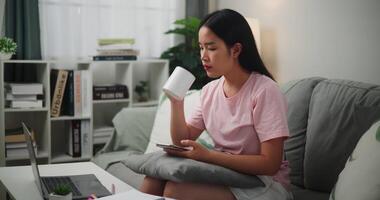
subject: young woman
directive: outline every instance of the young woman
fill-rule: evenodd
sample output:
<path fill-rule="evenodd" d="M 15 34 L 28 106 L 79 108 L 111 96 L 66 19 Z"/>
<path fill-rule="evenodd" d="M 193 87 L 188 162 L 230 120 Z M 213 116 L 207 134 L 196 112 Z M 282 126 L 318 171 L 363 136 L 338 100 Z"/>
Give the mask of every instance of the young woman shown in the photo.
<path fill-rule="evenodd" d="M 216 199 L 220 200 L 263 199 L 279 200 L 292 199 L 291 193 L 286 190 L 288 181 L 284 175 L 287 169 L 286 163 L 282 161 L 284 141 L 289 136 L 286 115 L 288 105 L 273 78 L 264 65 L 257 50 L 251 29 L 242 15 L 233 10 L 225 9 L 210 14 L 202 21 L 199 30 L 199 44 L 202 63 L 209 77 L 218 78 L 204 86 L 201 93 L 201 102 L 188 120 L 184 118 L 184 102 L 176 100 L 171 98 L 171 136 L 174 144 L 184 146 L 192 146 L 193 150 L 184 152 L 166 151 L 170 154 L 218 165 L 246 174 L 258 175 L 267 186 L 246 189 L 215 185 L 195 183 L 179 183 L 146 177 L 141 187 L 142 192 L 170 197 L 177 199 Z M 216 145 L 214 150 L 209 150 L 194 141 L 205 128 L 208 132 Z"/>

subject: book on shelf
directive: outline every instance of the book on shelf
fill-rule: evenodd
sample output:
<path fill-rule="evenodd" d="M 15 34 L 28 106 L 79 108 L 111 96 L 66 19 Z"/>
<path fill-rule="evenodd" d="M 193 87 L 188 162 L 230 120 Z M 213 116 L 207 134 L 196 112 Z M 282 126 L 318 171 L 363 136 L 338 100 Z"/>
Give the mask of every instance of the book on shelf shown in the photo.
<path fill-rule="evenodd" d="M 68 74 L 66 85 L 64 93 L 61 107 L 61 111 L 60 115 L 73 116 L 74 116 L 74 79 L 73 81 L 74 71 L 72 70 L 67 70 Z"/>
<path fill-rule="evenodd" d="M 113 85 L 97 85 L 93 86 L 93 99 L 96 100 L 100 100 L 119 99 L 125 99 L 129 98 L 129 93 L 128 88 L 126 85 L 120 84 L 115 84 Z"/>
<path fill-rule="evenodd" d="M 65 89 L 68 76 L 68 71 L 64 70 L 62 70 L 52 69 L 50 74 L 51 78 L 51 83 L 50 87 L 52 87 L 51 92 L 53 87 L 54 88 L 52 93 L 50 94 L 53 95 L 51 98 L 52 99 L 51 104 L 51 116 L 54 117 L 59 117 L 61 113 L 61 108 Z"/>
<path fill-rule="evenodd" d="M 112 135 L 115 129 L 114 127 L 110 126 L 98 126 L 100 127 L 96 127 L 93 132 L 93 143 L 96 144 L 102 144 L 107 143 L 110 138 Z"/>
<path fill-rule="evenodd" d="M 78 70 L 75 70 L 74 73 L 74 112 L 75 116 L 80 116 L 82 112 L 82 97 L 81 74 L 82 71 Z"/>
<path fill-rule="evenodd" d="M 107 45 L 103 46 L 99 45 L 96 50 L 97 50 L 98 54 L 100 54 L 102 52 L 114 51 L 112 52 L 122 51 L 124 55 L 127 52 L 131 52 L 131 49 L 134 53 L 139 53 L 139 51 L 135 49 L 134 49 L 133 45 L 129 44 L 114 44 L 112 45 Z"/>
<path fill-rule="evenodd" d="M 12 108 L 42 108 L 43 106 L 43 101 L 41 100 L 22 100 L 18 101 L 7 101 L 6 106 Z"/>
<path fill-rule="evenodd" d="M 55 88 L 56 83 L 58 74 L 58 70 L 54 69 L 51 69 L 49 76 L 50 76 L 50 102 L 54 101 L 53 100 L 53 99 Z"/>
<path fill-rule="evenodd" d="M 21 143 L 6 144 L 5 152 L 5 156 L 9 158 L 21 158 L 29 156 L 26 142 L 23 142 Z M 35 142 L 33 140 L 33 146 L 35 150 L 36 154 L 37 152 L 37 146 Z"/>
<path fill-rule="evenodd" d="M 133 38 L 99 38 L 97 41 L 98 45 L 101 46 L 111 45 L 120 44 L 126 44 L 133 45 L 135 43 L 135 39 Z"/>
<path fill-rule="evenodd" d="M 7 149 L 12 149 L 23 148 L 27 148 L 27 143 L 25 142 L 14 142 L 12 143 L 5 143 L 6 150 Z"/>
<path fill-rule="evenodd" d="M 13 128 L 5 129 L 5 143 L 13 143 L 24 142 L 26 141 L 25 138 L 23 131 L 23 127 L 15 127 L 17 128 Z M 29 127 L 29 130 L 31 130 L 32 138 L 33 141 L 35 137 L 34 131 L 31 129 Z"/>
<path fill-rule="evenodd" d="M 6 93 L 6 95 L 5 99 L 8 101 L 17 101 L 22 100 L 20 101 L 31 100 L 43 100 L 43 95 L 39 94 L 41 95 L 33 94 L 16 94 Z"/>
<path fill-rule="evenodd" d="M 137 56 L 133 55 L 95 55 L 97 56 L 93 56 L 93 60 L 96 61 L 115 61 L 132 60 L 137 60 Z"/>
<path fill-rule="evenodd" d="M 91 114 L 91 109 L 92 105 L 90 105 L 91 94 L 92 86 L 91 88 L 92 83 L 92 79 L 90 71 L 86 70 L 82 70 L 81 73 L 81 115 L 84 116 L 90 116 Z"/>
<path fill-rule="evenodd" d="M 139 55 L 139 51 L 135 49 L 131 49 L 127 48 L 125 49 L 120 48 L 116 49 L 97 49 L 98 55 L 101 56 L 121 56 L 126 55 L 133 56 L 137 56 Z"/>
<path fill-rule="evenodd" d="M 110 137 L 113 133 L 115 129 L 114 127 L 110 126 L 101 126 L 94 128 L 93 135 L 94 133 L 93 137 Z"/>
<path fill-rule="evenodd" d="M 67 152 L 70 156 L 75 157 L 81 157 L 81 120 L 71 120 L 70 123 L 68 136 L 68 140 L 67 147 L 68 147 Z"/>
<path fill-rule="evenodd" d="M 82 156 L 87 157 L 91 157 L 91 151 L 90 134 L 90 121 L 88 120 L 81 120 L 81 151 Z"/>
<path fill-rule="evenodd" d="M 7 92 L 7 93 L 15 95 L 27 95 L 32 94 L 36 95 L 39 94 L 43 94 L 43 87 L 42 83 L 5 83 L 5 88 Z"/>
<path fill-rule="evenodd" d="M 122 84 L 105 84 L 101 85 L 94 85 L 93 87 L 93 91 L 96 92 L 113 92 L 128 91 L 128 87 L 126 85 Z"/>

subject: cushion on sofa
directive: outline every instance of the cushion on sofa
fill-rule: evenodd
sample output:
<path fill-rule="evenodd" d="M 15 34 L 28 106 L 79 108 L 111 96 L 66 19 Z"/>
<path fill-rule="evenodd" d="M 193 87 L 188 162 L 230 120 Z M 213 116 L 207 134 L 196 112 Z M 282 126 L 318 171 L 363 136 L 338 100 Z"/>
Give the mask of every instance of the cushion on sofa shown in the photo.
<path fill-rule="evenodd" d="M 148 143 L 149 135 L 153 125 L 154 116 L 156 111 L 156 107 L 129 107 L 123 109 L 117 113 L 113 120 L 115 130 L 110 139 L 104 146 L 91 160 L 92 161 L 104 169 L 106 169 L 111 165 L 118 162 L 129 155 L 132 152 L 144 152 Z"/>
<path fill-rule="evenodd" d="M 165 95 L 161 95 L 158 108 L 155 117 L 153 126 L 149 140 L 148 146 L 147 147 L 145 153 L 150 153 L 155 151 L 162 150 L 156 146 L 157 143 L 170 144 L 172 143 L 170 132 L 170 116 L 171 114 L 170 101 Z M 187 92 L 184 101 L 184 106 L 185 118 L 190 116 L 194 107 L 200 102 L 200 90 L 191 90 Z M 212 141 L 208 135 L 206 131 L 204 131 L 199 138 L 198 141 L 199 142 L 207 147 L 213 147 Z"/>
<path fill-rule="evenodd" d="M 156 111 L 156 107 L 142 107 L 140 108 L 127 108 L 123 109 L 119 112 L 115 116 L 112 121 L 116 131 L 115 143 L 113 147 L 113 151 L 118 151 L 128 149 L 133 151 L 144 152 L 147 146 L 152 128 L 152 123 L 154 119 L 154 114 Z M 124 122 L 128 121 L 128 123 Z"/>
<path fill-rule="evenodd" d="M 362 136 L 351 155 L 347 161 L 344 169 L 340 174 L 337 182 L 330 196 L 330 200 L 378 200 L 380 197 L 380 175 L 379 171 L 380 167 L 380 120 L 377 123 L 373 124 L 369 130 Z"/>
<path fill-rule="evenodd" d="M 162 150 L 145 154 L 137 154 L 128 156 L 122 163 L 137 173 L 145 174 L 149 176 L 161 179 L 174 181 L 177 182 L 192 182 L 216 184 L 238 187 L 242 187 L 244 188 L 265 186 L 263 182 L 256 176 L 252 176 L 240 173 L 220 166 L 189 159 L 178 157 L 170 156 Z"/>
<path fill-rule="evenodd" d="M 340 172 L 343 168 L 348 157 L 354 148 L 358 140 L 371 125 L 380 118 L 380 86 L 344 80 L 324 80 L 316 86 L 311 97 L 308 120 L 304 165 L 304 183 L 306 188 L 326 192 L 330 192 L 335 183 Z"/>
<path fill-rule="evenodd" d="M 321 192 L 312 190 L 304 189 L 304 188 L 293 185 L 292 184 L 291 191 L 293 195 L 294 199 L 295 200 L 328 200 L 330 194 L 325 192 Z"/>
<path fill-rule="evenodd" d="M 281 86 L 281 89 L 287 99 L 288 105 L 288 124 L 290 133 L 290 137 L 286 140 L 285 145 L 285 158 L 289 161 L 290 173 L 290 177 L 292 184 L 304 187 L 303 176 L 303 170 L 304 154 L 306 138 L 307 118 L 309 110 L 310 99 L 314 88 L 319 82 L 326 79 L 316 77 L 304 79 L 291 81 L 286 84 Z"/>
<path fill-rule="evenodd" d="M 107 169 L 108 170 L 106 171 L 115 176 L 119 179 L 123 181 L 129 185 L 136 189 L 139 189 L 141 186 L 145 176 L 144 176 L 141 174 L 136 173 L 127 167 L 121 162 L 111 164 Z"/>

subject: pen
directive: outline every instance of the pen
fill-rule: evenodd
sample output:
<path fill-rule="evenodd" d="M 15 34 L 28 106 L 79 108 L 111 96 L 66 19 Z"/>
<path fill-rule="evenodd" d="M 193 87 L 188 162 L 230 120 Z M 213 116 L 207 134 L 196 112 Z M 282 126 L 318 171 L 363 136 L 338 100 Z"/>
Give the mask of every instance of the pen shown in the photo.
<path fill-rule="evenodd" d="M 92 200 L 98 198 L 93 194 L 91 194 L 88 198 L 87 200 Z"/>
<path fill-rule="evenodd" d="M 115 186 L 113 183 L 111 186 L 111 190 L 112 194 L 115 194 L 115 189 L 116 191 Z"/>

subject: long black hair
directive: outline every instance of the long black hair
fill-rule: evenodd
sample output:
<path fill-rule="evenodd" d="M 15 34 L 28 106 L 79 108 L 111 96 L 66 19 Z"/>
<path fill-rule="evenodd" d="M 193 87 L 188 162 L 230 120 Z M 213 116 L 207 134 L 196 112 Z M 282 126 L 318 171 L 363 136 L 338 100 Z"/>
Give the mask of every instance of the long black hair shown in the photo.
<path fill-rule="evenodd" d="M 254 38 L 252 31 L 248 23 L 243 16 L 239 13 L 233 10 L 229 9 L 222 9 L 209 14 L 202 20 L 199 26 L 198 31 L 203 26 L 207 27 L 212 31 L 220 38 L 224 41 L 227 47 L 231 48 L 234 44 L 239 43 L 242 45 L 242 49 L 238 59 L 240 64 L 246 71 L 251 72 L 257 72 L 267 76 L 274 80 L 273 76 L 271 74 L 267 69 L 264 64 L 259 54 Z"/>

